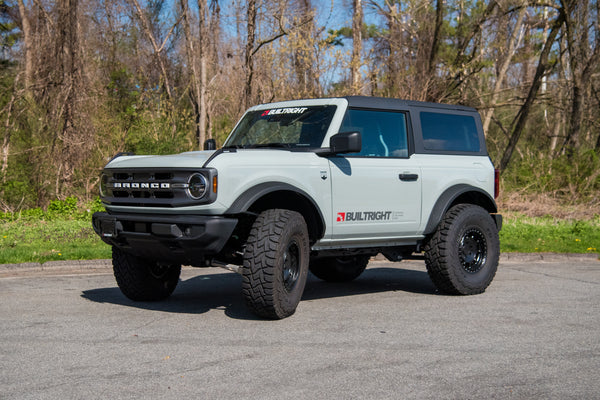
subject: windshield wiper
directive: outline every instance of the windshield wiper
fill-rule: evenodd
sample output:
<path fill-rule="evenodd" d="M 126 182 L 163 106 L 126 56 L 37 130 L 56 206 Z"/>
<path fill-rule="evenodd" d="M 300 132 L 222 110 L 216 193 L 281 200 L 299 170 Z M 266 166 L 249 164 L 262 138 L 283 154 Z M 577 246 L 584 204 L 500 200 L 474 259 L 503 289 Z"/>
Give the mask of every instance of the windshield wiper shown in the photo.
<path fill-rule="evenodd" d="M 246 146 L 246 148 L 291 148 L 293 144 L 286 143 L 282 143 L 274 142 L 272 143 L 254 144 Z"/>

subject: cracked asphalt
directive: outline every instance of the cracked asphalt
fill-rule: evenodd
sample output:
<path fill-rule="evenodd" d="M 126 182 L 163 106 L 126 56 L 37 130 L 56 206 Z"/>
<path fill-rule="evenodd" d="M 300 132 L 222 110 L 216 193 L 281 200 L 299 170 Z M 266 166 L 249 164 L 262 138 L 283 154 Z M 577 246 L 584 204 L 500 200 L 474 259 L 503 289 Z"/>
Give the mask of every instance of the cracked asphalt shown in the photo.
<path fill-rule="evenodd" d="M 183 269 L 181 282 L 171 298 L 159 303 L 134 303 L 123 296 L 117 288 L 107 260 L 38 265 L 0 266 L 0 399 L 135 399 L 139 398 L 258 399 L 475 399 L 484 398 L 533 399 L 591 399 L 600 397 L 600 261 L 592 256 L 503 255 L 497 276 L 484 294 L 466 297 L 439 295 L 429 280 L 422 261 L 394 263 L 373 260 L 364 274 L 352 283 L 327 284 L 311 276 L 296 315 L 281 321 L 260 321 L 246 310 L 240 292 L 241 279 L 237 274 L 219 269 Z"/>

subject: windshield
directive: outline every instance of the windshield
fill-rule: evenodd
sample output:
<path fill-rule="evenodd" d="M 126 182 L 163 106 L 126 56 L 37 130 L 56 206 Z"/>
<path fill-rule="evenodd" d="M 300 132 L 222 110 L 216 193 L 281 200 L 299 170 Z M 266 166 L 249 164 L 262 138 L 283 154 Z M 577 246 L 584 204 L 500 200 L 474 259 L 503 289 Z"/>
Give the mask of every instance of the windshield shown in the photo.
<path fill-rule="evenodd" d="M 314 106 L 277 108 L 248 112 L 243 118 L 223 147 L 248 148 L 270 147 L 281 148 L 320 148 L 337 106 L 330 105 L 328 106 Z"/>

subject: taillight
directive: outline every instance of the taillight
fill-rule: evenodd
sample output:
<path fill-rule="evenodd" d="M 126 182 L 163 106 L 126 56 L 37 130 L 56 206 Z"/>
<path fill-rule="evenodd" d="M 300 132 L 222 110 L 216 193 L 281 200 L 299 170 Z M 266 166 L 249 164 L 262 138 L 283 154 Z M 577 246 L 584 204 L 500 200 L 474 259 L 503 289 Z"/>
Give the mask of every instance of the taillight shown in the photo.
<path fill-rule="evenodd" d="M 494 198 L 497 198 L 499 194 L 500 184 L 500 173 L 498 169 L 495 169 L 494 172 Z"/>

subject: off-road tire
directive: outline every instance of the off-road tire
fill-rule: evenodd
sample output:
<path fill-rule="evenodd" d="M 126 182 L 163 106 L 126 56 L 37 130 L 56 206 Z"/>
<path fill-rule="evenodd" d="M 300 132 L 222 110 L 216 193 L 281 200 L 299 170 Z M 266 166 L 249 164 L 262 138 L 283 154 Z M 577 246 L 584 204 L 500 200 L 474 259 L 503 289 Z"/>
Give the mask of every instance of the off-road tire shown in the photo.
<path fill-rule="evenodd" d="M 123 294 L 130 299 L 136 301 L 156 301 L 165 299 L 171 295 L 178 283 L 181 270 L 181 265 L 170 265 L 144 259 L 125 252 L 113 246 L 112 252 L 113 268 L 114 275 L 118 285 Z"/>
<path fill-rule="evenodd" d="M 356 279 L 366 268 L 370 257 L 367 255 L 358 255 L 356 256 L 332 257 L 327 257 L 313 260 L 310 264 L 309 270 L 318 278 L 328 282 L 347 282 Z"/>
<path fill-rule="evenodd" d="M 292 315 L 295 311 L 303 293 L 307 277 L 310 251 L 307 227 L 304 219 L 301 214 L 289 210 L 273 209 L 262 212 L 254 222 L 245 246 L 242 271 L 242 292 L 247 305 L 256 314 L 262 317 L 272 319 L 281 319 Z"/>
<path fill-rule="evenodd" d="M 448 210 L 425 247 L 425 260 L 428 273 L 435 286 L 442 292 L 447 294 L 466 295 L 478 294 L 484 292 L 494 278 L 498 266 L 499 252 L 499 240 L 497 226 L 487 211 L 479 206 L 468 204 L 459 204 Z"/>

